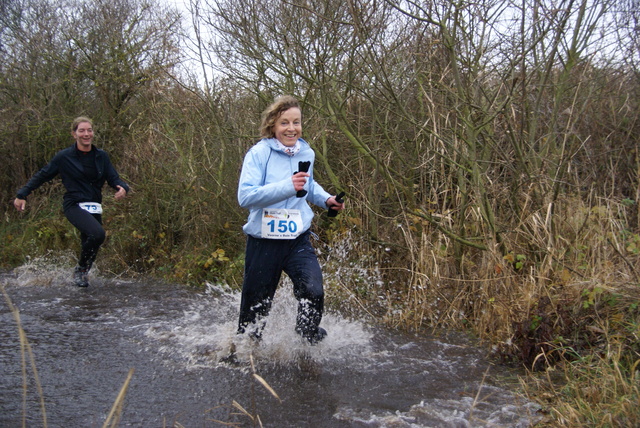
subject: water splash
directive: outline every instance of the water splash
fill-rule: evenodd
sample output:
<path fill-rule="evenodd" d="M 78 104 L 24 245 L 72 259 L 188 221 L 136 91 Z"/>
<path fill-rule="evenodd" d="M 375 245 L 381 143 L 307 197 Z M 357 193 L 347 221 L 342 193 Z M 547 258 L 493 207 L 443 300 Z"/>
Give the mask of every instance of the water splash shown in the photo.
<path fill-rule="evenodd" d="M 484 402 L 471 397 L 462 397 L 458 399 L 438 399 L 424 400 L 413 406 L 406 412 L 382 412 L 378 413 L 359 410 L 348 407 L 341 407 L 334 416 L 338 420 L 357 423 L 367 427 L 376 428 L 421 428 L 428 427 L 451 428 L 478 428 L 482 427 L 497 428 L 501 427 L 518 428 L 526 428 L 532 426 L 532 421 L 540 418 L 533 416 L 540 407 L 530 402 L 524 402 L 517 404 L 508 404 L 498 408 L 489 406 Z M 512 397 L 504 395 L 504 392 L 494 387 L 486 386 L 487 394 L 496 394 L 496 398 L 512 399 Z"/>
<path fill-rule="evenodd" d="M 297 303 L 289 285 L 281 286 L 276 293 L 270 314 L 265 320 L 265 326 L 261 340 L 257 341 L 246 334 L 237 335 L 237 319 L 240 302 L 240 293 L 218 285 L 208 285 L 208 289 L 201 300 L 195 302 L 185 310 L 182 318 L 171 322 L 152 326 L 146 331 L 146 335 L 156 340 L 169 342 L 162 348 L 164 352 L 175 353 L 195 367 L 224 364 L 229 366 L 246 368 L 251 356 L 258 361 L 267 361 L 273 364 L 297 362 L 303 357 L 318 362 L 340 359 L 344 360 L 370 351 L 372 333 L 360 321 L 350 321 L 332 313 L 325 313 L 321 324 L 328 332 L 328 336 L 321 342 L 315 345 L 311 345 L 294 331 L 297 308 Z"/>
<path fill-rule="evenodd" d="M 56 254 L 50 253 L 44 256 L 32 258 L 28 258 L 27 262 L 13 270 L 14 276 L 14 281 L 21 286 L 29 286 L 33 285 L 58 287 L 71 283 L 71 277 L 75 261 L 70 252 Z"/>
<path fill-rule="evenodd" d="M 42 374 L 49 413 L 59 426 L 95 426 L 113 403 L 111 396 L 119 390 L 124 369 L 136 366 L 136 374 L 127 400 L 129 410 L 122 421 L 130 426 L 160 426 L 166 418 L 179 420 L 186 426 L 208 426 L 214 408 L 235 400 L 246 406 L 255 381 L 250 373 L 252 356 L 258 373 L 283 398 L 279 404 L 260 386 L 255 388 L 256 411 L 267 426 L 329 426 L 337 428 L 374 427 L 524 427 L 536 422 L 537 406 L 484 379 L 487 371 L 496 372 L 485 359 L 486 352 L 463 340 L 409 335 L 367 324 L 364 320 L 350 320 L 328 311 L 320 324 L 329 332 L 325 341 L 311 346 L 294 332 L 297 305 L 290 283 L 285 280 L 276 294 L 260 343 L 236 334 L 240 293 L 218 284 L 211 284 L 200 293 L 186 287 L 162 283 L 149 279 L 130 282 L 96 277 L 95 285 L 81 290 L 67 282 L 73 264 L 66 260 L 61 267 L 42 258 L 0 277 L 21 312 L 29 340 L 35 343 L 36 361 Z M 15 329 L 5 308 L 0 305 L 0 338 L 0 362 L 7 375 L 0 379 L 0 400 L 7 404 L 7 411 L 0 415 L 0 425 L 15 426 L 21 415 L 21 395 L 20 360 Z M 30 402 L 30 414 L 38 414 L 36 402 Z M 214 416 L 223 421 L 228 415 L 224 413 Z M 84 399 L 76 399 L 80 390 Z"/>

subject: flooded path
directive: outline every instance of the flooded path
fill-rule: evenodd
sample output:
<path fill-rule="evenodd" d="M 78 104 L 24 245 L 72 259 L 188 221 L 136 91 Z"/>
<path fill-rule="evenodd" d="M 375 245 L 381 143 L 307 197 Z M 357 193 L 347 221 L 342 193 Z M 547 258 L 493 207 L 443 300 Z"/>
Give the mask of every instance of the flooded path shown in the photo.
<path fill-rule="evenodd" d="M 528 427 L 536 418 L 537 407 L 490 380 L 507 369 L 491 366 L 483 351 L 460 340 L 404 335 L 326 313 L 322 325 L 330 335 L 316 347 L 304 343 L 293 331 L 296 303 L 288 286 L 279 290 L 261 342 L 257 344 L 235 335 L 239 293 L 211 286 L 206 292 L 150 281 L 129 281 L 95 278 L 87 290 L 68 285 L 69 270 L 23 268 L 0 276 L 0 283 L 20 314 L 22 327 L 32 348 L 42 390 L 48 427 L 102 427 L 131 369 L 135 369 L 124 400 L 119 427 L 215 427 L 230 426 L 245 427 L 258 426 L 231 404 L 235 402 L 253 416 L 258 416 L 264 427 L 396 427 Z M 27 359 L 27 397 L 23 404 L 23 368 L 17 324 L 4 297 L 0 296 L 0 427 L 21 427 L 25 405 L 27 427 L 44 426 L 36 382 Z M 254 370 L 279 398 L 253 376 Z M 231 346 L 237 350 L 229 359 Z"/>

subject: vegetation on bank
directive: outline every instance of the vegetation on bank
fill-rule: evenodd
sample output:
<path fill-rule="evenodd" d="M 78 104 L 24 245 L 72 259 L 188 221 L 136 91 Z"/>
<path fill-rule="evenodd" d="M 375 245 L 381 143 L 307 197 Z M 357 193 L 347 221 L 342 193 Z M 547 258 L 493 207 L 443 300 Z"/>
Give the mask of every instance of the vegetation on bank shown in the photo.
<path fill-rule="evenodd" d="M 135 191 L 119 203 L 105 197 L 107 240 L 97 262 L 105 274 L 154 275 L 195 286 L 221 280 L 237 288 L 242 278 L 245 215 L 234 198 L 243 155 L 256 140 L 260 112 L 279 93 L 295 94 L 304 103 L 305 137 L 317 151 L 316 177 L 329 192 L 347 191 L 348 210 L 331 221 L 320 211 L 316 219 L 317 245 L 325 266 L 328 303 L 347 314 L 371 314 L 391 326 L 416 330 L 439 328 L 463 329 L 477 335 L 502 360 L 524 365 L 531 373 L 522 379 L 522 391 L 542 404 L 548 416 L 542 426 L 631 426 L 640 424 L 640 331 L 639 102 L 637 13 L 631 1 L 526 1 L 519 6 L 508 2 L 359 3 L 334 1 L 286 2 L 271 0 L 249 5 L 240 0 L 190 2 L 190 16 L 182 22 L 174 10 L 147 0 L 86 1 L 12 0 L 1 4 L 0 57 L 0 193 L 5 204 L 0 232 L 0 263 L 7 269 L 52 250 L 77 248 L 78 238 L 61 213 L 62 185 L 57 180 L 31 195 L 24 215 L 11 209 L 16 190 L 58 150 L 70 144 L 69 123 L 80 113 L 94 118 L 97 144 L 109 152 L 116 167 Z M 182 26 L 198 24 L 186 33 Z"/>

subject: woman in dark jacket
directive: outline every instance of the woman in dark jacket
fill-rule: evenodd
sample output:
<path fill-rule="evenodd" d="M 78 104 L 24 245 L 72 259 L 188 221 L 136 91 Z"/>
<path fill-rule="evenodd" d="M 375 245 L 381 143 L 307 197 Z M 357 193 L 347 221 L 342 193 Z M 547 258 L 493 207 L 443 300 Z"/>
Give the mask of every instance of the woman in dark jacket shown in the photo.
<path fill-rule="evenodd" d="M 65 216 L 81 233 L 82 246 L 79 261 L 74 273 L 74 284 L 80 287 L 88 287 L 88 272 L 96 258 L 99 249 L 105 239 L 105 232 L 102 226 L 102 188 L 105 181 L 116 190 L 115 199 L 124 199 L 130 187 L 119 177 L 106 152 L 92 145 L 94 134 L 92 121 L 85 117 L 78 117 L 72 123 L 72 133 L 75 143 L 69 148 L 59 151 L 50 162 L 33 176 L 25 186 L 18 190 L 14 205 L 18 211 L 25 211 L 27 196 L 44 183 L 50 181 L 59 174 L 66 190 L 63 205 Z"/>

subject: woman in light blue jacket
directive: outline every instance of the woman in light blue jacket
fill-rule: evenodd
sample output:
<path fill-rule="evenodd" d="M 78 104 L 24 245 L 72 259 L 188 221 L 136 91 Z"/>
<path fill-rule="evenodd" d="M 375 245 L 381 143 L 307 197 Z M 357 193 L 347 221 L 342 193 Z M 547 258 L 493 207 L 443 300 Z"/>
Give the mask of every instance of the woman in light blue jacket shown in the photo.
<path fill-rule="evenodd" d="M 325 209 L 342 210 L 345 205 L 323 189 L 313 178 L 314 152 L 306 141 L 302 139 L 302 115 L 298 100 L 289 96 L 282 96 L 263 112 L 261 130 L 262 139 L 249 150 L 244 159 L 238 190 L 238 202 L 244 208 L 249 209 L 249 218 L 243 229 L 247 236 L 244 277 L 238 331 L 260 338 L 264 324 L 264 318 L 269 312 L 282 272 L 286 273 L 293 282 L 294 294 L 299 303 L 295 330 L 311 343 L 316 343 L 326 337 L 326 331 L 319 326 L 323 312 L 324 296 L 321 271 L 315 252 L 309 240 L 311 222 L 314 215 L 309 202 Z"/>

